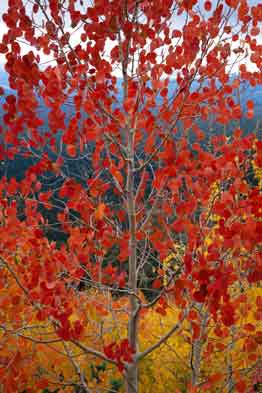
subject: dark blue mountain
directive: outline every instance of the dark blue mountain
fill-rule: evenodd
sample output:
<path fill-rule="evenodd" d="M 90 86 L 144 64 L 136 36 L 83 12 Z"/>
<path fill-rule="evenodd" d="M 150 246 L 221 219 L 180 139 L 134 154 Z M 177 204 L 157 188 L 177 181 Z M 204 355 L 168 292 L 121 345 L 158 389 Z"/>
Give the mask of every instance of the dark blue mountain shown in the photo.
<path fill-rule="evenodd" d="M 262 85 L 260 86 L 253 87 L 249 86 L 246 83 L 246 86 L 241 87 L 241 103 L 243 106 L 248 99 L 252 99 L 254 101 L 255 105 L 255 113 L 258 114 L 262 114 Z M 8 76 L 6 72 L 3 68 L 4 67 L 0 65 L 0 86 L 4 87 L 6 95 L 14 93 L 13 92 L 9 87 L 8 78 Z M 171 87 L 170 91 L 172 95 L 172 93 L 176 88 L 176 83 L 174 79 L 172 82 L 171 80 Z M 121 86 L 121 80 L 119 80 L 118 83 L 118 88 L 120 89 L 119 98 L 121 99 L 122 95 Z M 192 89 L 193 91 L 196 87 L 197 89 L 197 84 L 193 83 Z M 46 110 L 45 106 L 44 108 L 41 108 L 41 112 Z M 2 108 L 0 108 L 0 113 L 2 112 Z M 160 96 L 159 98 L 159 102 L 161 100 Z M 3 97 L 2 100 L 0 101 L 3 101 Z M 68 107 L 67 110 L 68 112 Z"/>
<path fill-rule="evenodd" d="M 255 104 L 255 118 L 251 120 L 245 119 L 241 119 L 241 127 L 247 134 L 256 128 L 256 122 L 262 120 L 262 86 L 255 87 L 247 86 L 241 91 L 241 103 L 243 106 L 248 99 L 252 99 Z M 92 163 L 89 158 L 82 158 L 73 160 L 69 157 L 62 169 L 64 174 L 70 177 L 74 177 L 79 181 L 85 181 L 92 174 Z M 0 161 L 0 178 L 6 175 L 8 178 L 15 177 L 19 182 L 24 176 L 26 169 L 32 165 L 33 159 L 26 159 L 22 156 L 18 156 L 13 160 Z M 65 241 L 66 236 L 57 225 L 56 215 L 59 210 L 54 209 L 43 211 L 44 215 L 53 226 L 48 232 L 48 237 L 53 240 L 60 241 Z M 58 185 L 63 181 L 63 177 L 58 178 L 51 173 L 45 175 L 44 179 L 41 179 L 44 191 L 51 188 L 59 188 Z M 208 146 L 210 132 L 217 134 L 224 132 L 224 128 L 219 124 L 214 124 L 211 132 L 208 123 L 200 122 L 200 126 L 205 131 L 206 137 L 203 143 L 204 148 Z M 49 111 L 40 98 L 39 103 L 39 114 L 45 124 L 42 130 L 47 131 Z M 8 86 L 8 78 L 6 73 L 0 67 L 0 86 L 5 87 L 5 94 L 16 94 Z M 66 123 L 73 116 L 74 106 L 69 103 L 65 105 L 62 108 L 66 115 Z M 4 96 L 0 98 L 0 125 L 3 112 L 2 104 L 6 101 Z M 227 127 L 226 134 L 230 135 L 236 124 L 232 124 Z M 189 133 L 189 143 L 194 142 L 194 133 Z M 176 82 L 172 80 L 172 86 L 171 90 L 175 91 L 176 87 Z M 120 90 L 119 96 L 120 100 L 124 91 Z M 121 81 L 119 80 L 117 84 L 121 90 Z M 177 136 L 178 139 L 183 131 L 181 126 L 181 131 Z M 87 149 L 93 149 L 90 143 Z M 161 97 L 158 97 L 159 105 L 161 102 Z M 117 199 L 113 194 L 109 197 Z M 47 146 L 47 150 L 51 156 L 50 150 Z M 61 138 L 58 133 L 57 138 Z M 194 84 L 193 89 L 196 88 Z M 56 204 L 58 203 L 56 199 Z"/>
<path fill-rule="evenodd" d="M 256 126 L 258 120 L 262 120 L 262 85 L 260 86 L 253 87 L 247 84 L 241 87 L 240 95 L 241 99 L 241 105 L 245 108 L 246 101 L 250 99 L 254 101 L 255 107 L 255 118 L 251 121 L 243 118 L 241 121 L 241 128 L 248 132 L 252 131 Z M 0 86 L 4 87 L 5 91 L 5 95 L 14 94 L 16 92 L 9 89 L 8 76 L 4 69 L 0 65 Z M 49 109 L 46 107 L 41 99 L 39 99 L 39 114 L 44 122 L 43 130 L 47 131 L 48 121 L 48 117 Z M 72 96 L 69 100 L 69 102 L 62 106 L 62 109 L 66 115 L 65 119 L 67 124 L 73 115 L 74 107 L 72 104 L 73 99 Z M 169 91 L 171 95 L 175 92 L 177 85 L 175 79 L 171 83 L 171 87 Z M 122 81 L 118 79 L 119 96 L 120 102 L 123 94 L 123 90 L 121 88 Z M 5 100 L 3 95 L 0 99 L 0 125 L 1 123 L 1 117 L 3 113 L 2 105 Z M 208 126 L 201 122 L 201 128 L 208 130 Z M 198 87 L 197 83 L 193 83 L 192 90 L 194 90 Z M 162 99 L 160 95 L 157 99 L 160 105 Z M 230 134 L 231 128 L 235 126 L 232 123 L 232 127 L 227 127 Z M 218 124 L 212 129 L 221 128 Z M 235 97 L 237 102 L 238 98 Z"/>

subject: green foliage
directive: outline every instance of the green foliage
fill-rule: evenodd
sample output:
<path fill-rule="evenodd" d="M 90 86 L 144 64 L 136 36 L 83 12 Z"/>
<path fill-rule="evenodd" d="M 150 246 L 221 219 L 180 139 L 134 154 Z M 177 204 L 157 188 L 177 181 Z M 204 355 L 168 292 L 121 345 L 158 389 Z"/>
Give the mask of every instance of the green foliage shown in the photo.
<path fill-rule="evenodd" d="M 100 375 L 99 377 L 100 372 L 104 372 L 106 369 L 106 367 L 107 365 L 105 361 L 98 365 L 94 365 L 93 363 L 90 364 L 91 380 L 95 379 L 97 383 L 99 383 L 101 382 Z"/>
<path fill-rule="evenodd" d="M 118 379 L 112 378 L 110 381 L 111 386 L 109 392 L 110 393 L 114 393 L 119 392 L 121 388 L 123 385 L 123 381 L 120 379 Z"/>
<path fill-rule="evenodd" d="M 46 388 L 41 392 L 44 393 L 57 393 L 61 390 L 58 388 L 54 390 L 50 390 L 47 388 Z"/>

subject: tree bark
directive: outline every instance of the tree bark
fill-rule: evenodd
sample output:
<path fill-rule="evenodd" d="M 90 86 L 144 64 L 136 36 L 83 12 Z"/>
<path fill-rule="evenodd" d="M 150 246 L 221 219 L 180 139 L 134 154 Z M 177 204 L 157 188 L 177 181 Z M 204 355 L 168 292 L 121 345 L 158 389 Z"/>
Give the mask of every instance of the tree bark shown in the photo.
<path fill-rule="evenodd" d="M 198 385 L 200 376 L 201 366 L 201 356 L 203 344 L 203 340 L 207 324 L 208 318 L 208 312 L 204 313 L 203 315 L 201 311 L 200 310 L 201 317 L 201 321 L 199 338 L 193 341 L 192 346 L 191 362 L 192 372 L 192 377 L 191 381 L 193 386 L 195 387 Z"/>
<path fill-rule="evenodd" d="M 229 348 L 227 362 L 227 375 L 228 373 L 227 379 L 228 393 L 233 393 L 234 391 L 235 383 L 233 373 L 233 365 L 232 360 L 231 353 L 234 347 L 234 343 L 235 329 L 234 327 L 231 327 L 231 341 L 229 345 Z"/>
<path fill-rule="evenodd" d="M 127 160 L 127 204 L 129 227 L 129 279 L 128 283 L 129 291 L 129 312 L 128 335 L 129 343 L 137 354 L 138 349 L 137 336 L 138 320 L 137 284 L 137 251 L 136 228 L 136 218 L 135 195 L 134 172 L 135 161 L 134 144 L 134 132 L 130 127 L 127 132 L 128 137 L 127 150 L 128 157 Z M 127 387 L 127 393 L 138 393 L 138 370 L 137 363 L 135 362 L 129 365 L 126 373 Z"/>

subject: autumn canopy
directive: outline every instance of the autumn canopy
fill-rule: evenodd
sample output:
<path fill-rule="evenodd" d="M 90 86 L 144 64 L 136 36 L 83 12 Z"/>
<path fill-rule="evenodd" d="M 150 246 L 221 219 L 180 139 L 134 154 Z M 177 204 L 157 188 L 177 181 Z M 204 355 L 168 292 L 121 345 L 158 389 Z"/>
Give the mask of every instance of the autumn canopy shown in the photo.
<path fill-rule="evenodd" d="M 261 391 L 262 377 L 262 113 L 258 100 L 262 87 L 262 3 L 254 0 L 9 0 L 2 15 L 5 30 L 0 43 L 0 53 L 9 85 L 1 87 L 0 158 L 2 166 L 0 170 L 0 393 L 6 393 L 203 393 L 243 393 Z"/>

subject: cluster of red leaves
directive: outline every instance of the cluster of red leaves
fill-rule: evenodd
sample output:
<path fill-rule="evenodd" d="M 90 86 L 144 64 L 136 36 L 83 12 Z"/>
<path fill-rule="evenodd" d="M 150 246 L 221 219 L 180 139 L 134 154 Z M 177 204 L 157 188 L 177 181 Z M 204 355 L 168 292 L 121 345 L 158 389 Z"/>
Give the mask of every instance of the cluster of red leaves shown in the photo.
<path fill-rule="evenodd" d="M 125 362 L 130 363 L 134 362 L 133 361 L 133 356 L 135 353 L 134 349 L 130 346 L 129 342 L 126 338 L 118 344 L 114 342 L 104 347 L 104 352 L 105 354 L 108 358 L 116 361 L 118 369 L 122 372 L 124 370 L 125 366 Z"/>

